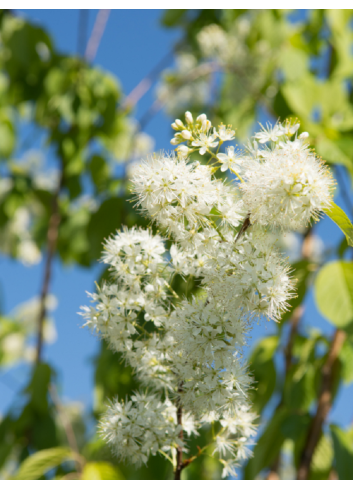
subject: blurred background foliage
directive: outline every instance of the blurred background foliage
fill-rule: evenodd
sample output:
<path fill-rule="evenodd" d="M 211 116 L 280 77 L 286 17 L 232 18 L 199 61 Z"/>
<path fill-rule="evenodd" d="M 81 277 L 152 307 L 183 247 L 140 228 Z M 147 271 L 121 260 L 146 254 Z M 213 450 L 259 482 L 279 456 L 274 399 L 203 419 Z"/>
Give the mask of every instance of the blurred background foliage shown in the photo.
<path fill-rule="evenodd" d="M 158 111 L 163 110 L 173 119 L 188 110 L 195 114 L 205 112 L 214 124 L 229 123 L 237 128 L 238 144 L 245 143 L 257 123 L 292 117 L 301 120 L 301 130 L 310 132 L 310 142 L 333 169 L 347 213 L 352 217 L 353 137 L 353 10 L 226 10 L 216 9 L 194 10 L 172 9 L 161 12 L 161 25 L 166 29 L 178 29 L 183 34 L 162 68 L 160 62 L 128 97 L 115 77 L 94 66 L 94 47 L 86 50 L 86 56 L 66 56 L 58 53 L 48 32 L 9 11 L 0 10 L 0 252 L 27 265 L 45 261 L 41 296 L 19 306 L 11 315 L 0 314 L 0 369 L 9 368 L 24 360 L 32 365 L 27 387 L 16 394 L 8 412 L 2 413 L 0 424 L 0 473 L 2 478 L 35 479 L 171 479 L 173 467 L 159 455 L 140 468 L 119 464 L 96 434 L 96 425 L 108 398 L 122 398 L 139 388 L 131 370 L 102 341 L 100 353 L 94 360 L 95 376 L 93 412 L 84 411 L 79 403 L 64 403 L 60 398 L 57 372 L 41 358 L 46 343 L 55 341 L 56 333 L 50 316 L 57 300 L 49 293 L 53 260 L 92 268 L 101 255 L 103 239 L 124 225 L 148 225 L 129 200 L 129 177 L 137 161 L 153 150 L 153 141 L 143 130 Z M 252 459 L 239 472 L 244 479 L 267 478 L 353 479 L 353 427 L 329 425 L 328 416 L 340 388 L 353 382 L 353 277 L 352 252 L 344 237 L 336 250 L 325 248 L 313 229 L 289 236 L 283 246 L 290 254 L 299 294 L 272 334 L 262 337 L 249 354 L 256 385 L 251 397 L 259 417 L 259 434 Z M 220 479 L 221 467 L 206 452 L 183 471 L 184 479 Z M 332 336 L 325 333 L 317 323 L 311 328 L 305 322 L 304 300 L 313 288 L 318 311 L 336 327 Z M 155 102 L 139 121 L 134 119 L 135 106 L 150 86 L 156 83 Z M 196 281 L 187 291 L 182 280 L 177 280 L 180 294 L 192 294 L 198 288 Z M 38 140 L 51 156 L 52 165 L 42 158 Z M 207 443 L 209 432 L 203 431 L 197 442 L 200 447 Z M 190 454 L 197 453 L 196 441 L 190 439 Z M 105 10 L 98 13 L 103 31 Z M 105 271 L 97 280 L 107 279 Z"/>

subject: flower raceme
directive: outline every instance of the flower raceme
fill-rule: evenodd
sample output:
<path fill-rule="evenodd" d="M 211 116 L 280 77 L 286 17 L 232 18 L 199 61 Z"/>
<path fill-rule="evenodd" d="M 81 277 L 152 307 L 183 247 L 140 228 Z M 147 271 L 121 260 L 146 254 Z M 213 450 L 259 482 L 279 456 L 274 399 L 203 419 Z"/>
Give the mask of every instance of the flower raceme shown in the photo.
<path fill-rule="evenodd" d="M 305 141 L 308 133 L 298 136 L 299 123 L 268 125 L 255 135 L 244 152 L 232 144 L 220 153 L 223 143 L 231 144 L 236 134 L 230 126 L 221 125 L 216 130 L 204 113 L 195 119 L 189 111 L 185 113 L 185 123 L 178 119 L 171 125 L 176 132 L 171 144 L 178 146 L 175 154 L 154 154 L 138 165 L 132 178 L 132 189 L 141 212 L 158 227 L 161 234 L 155 235 L 149 230 L 124 228 L 105 241 L 102 260 L 110 269 L 111 283 L 102 285 L 91 297 L 96 306 L 81 308 L 87 325 L 102 335 L 113 350 L 119 352 L 131 367 L 146 392 L 136 393 L 129 401 L 113 400 L 100 424 L 102 435 L 119 458 L 136 464 L 147 463 L 149 456 L 162 452 L 177 467 L 176 453 L 186 452 L 188 437 L 197 436 L 200 428 L 211 423 L 216 427 L 209 452 L 224 465 L 223 476 L 234 475 L 237 464 L 252 454 L 248 446 L 255 429 L 248 393 L 252 385 L 251 368 L 244 359 L 243 352 L 253 321 L 263 318 L 279 320 L 295 290 L 286 259 L 279 253 L 272 234 L 274 228 L 281 232 L 307 225 L 331 205 L 334 182 L 323 162 L 311 151 Z M 188 282 L 193 277 L 197 278 L 200 287 L 193 293 L 180 297 L 172 285 L 176 274 Z M 235 176 L 230 182 L 223 178 L 227 170 Z M 168 251 L 163 235 L 173 242 Z M 207 156 L 208 162 L 195 159 Z"/>

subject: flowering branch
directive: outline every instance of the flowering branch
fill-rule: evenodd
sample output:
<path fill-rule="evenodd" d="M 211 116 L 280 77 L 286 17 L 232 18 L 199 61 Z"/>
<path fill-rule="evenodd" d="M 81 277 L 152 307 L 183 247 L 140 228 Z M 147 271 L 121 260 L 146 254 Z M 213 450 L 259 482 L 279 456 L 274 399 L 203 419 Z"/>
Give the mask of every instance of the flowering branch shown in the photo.
<path fill-rule="evenodd" d="M 197 436 L 199 427 L 218 420 L 222 427 L 214 438 L 215 449 L 213 453 L 224 466 L 222 476 L 235 475 L 235 464 L 251 455 L 247 444 L 255 432 L 254 414 L 250 412 L 248 390 L 252 382 L 242 351 L 250 321 L 262 317 L 279 320 L 294 292 L 288 266 L 274 246 L 270 232 L 271 228 L 294 229 L 306 225 L 331 203 L 333 182 L 329 173 L 304 142 L 308 134 L 296 135 L 300 124 L 288 121 L 283 125 L 279 123 L 256 133 L 246 152 L 239 152 L 233 145 L 221 153 L 223 143 L 234 141 L 235 133 L 231 126 L 221 125 L 216 129 L 203 113 L 194 120 L 191 112 L 185 112 L 185 122 L 178 119 L 172 124 L 175 134 L 170 143 L 177 146 L 176 155 L 155 154 L 138 166 L 132 180 L 136 203 L 173 244 L 168 251 L 167 259 L 164 239 L 148 230 L 124 228 L 105 242 L 103 260 L 111 268 L 113 283 L 105 284 L 90 296 L 95 307 L 82 307 L 87 326 L 101 333 L 113 350 L 120 352 L 133 369 L 140 382 L 154 392 L 135 393 L 129 401 L 113 400 L 100 424 L 101 433 L 119 459 L 138 464 L 147 463 L 149 456 L 160 452 L 169 459 L 168 450 L 174 456 L 175 480 L 180 480 L 182 470 L 195 459 L 196 455 L 183 461 L 187 435 Z M 176 273 L 186 278 L 194 277 L 201 283 L 199 296 L 181 298 L 172 287 L 172 280 Z M 230 170 L 239 177 L 230 184 L 216 176 L 217 168 L 223 172 Z M 149 337 L 139 333 L 141 317 L 154 325 Z M 212 159 L 205 165 L 193 158 L 197 155 L 211 155 Z"/>

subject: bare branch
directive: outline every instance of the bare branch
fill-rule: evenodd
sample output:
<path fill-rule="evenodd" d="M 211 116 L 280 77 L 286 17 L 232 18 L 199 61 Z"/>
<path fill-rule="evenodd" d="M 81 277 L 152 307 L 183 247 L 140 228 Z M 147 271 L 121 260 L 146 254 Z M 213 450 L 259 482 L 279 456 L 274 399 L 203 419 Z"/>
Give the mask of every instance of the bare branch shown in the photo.
<path fill-rule="evenodd" d="M 138 84 L 127 96 L 123 104 L 123 108 L 136 105 L 137 103 L 150 88 L 153 83 L 173 55 L 174 51 L 174 48 L 164 56 L 148 74 L 148 75 L 141 80 Z"/>
<path fill-rule="evenodd" d="M 111 10 L 109 9 L 101 9 L 98 13 L 95 22 L 90 39 L 88 41 L 85 53 L 85 57 L 88 62 L 92 62 L 95 57 L 105 29 Z"/>

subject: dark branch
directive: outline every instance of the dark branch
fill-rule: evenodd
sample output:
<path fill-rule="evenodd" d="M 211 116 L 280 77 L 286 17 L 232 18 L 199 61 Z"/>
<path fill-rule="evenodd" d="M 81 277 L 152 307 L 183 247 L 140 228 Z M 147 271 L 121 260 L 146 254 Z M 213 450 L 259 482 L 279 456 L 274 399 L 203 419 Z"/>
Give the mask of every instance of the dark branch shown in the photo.
<path fill-rule="evenodd" d="M 40 363 L 42 355 L 43 335 L 44 322 L 47 314 L 46 303 L 47 295 L 48 297 L 52 268 L 52 264 L 55 252 L 58 236 L 58 232 L 61 218 L 59 210 L 59 196 L 63 182 L 63 172 L 61 172 L 58 185 L 52 200 L 52 208 L 47 235 L 47 252 L 45 264 L 44 275 L 40 298 L 40 309 L 38 321 L 37 346 L 36 351 L 36 363 Z"/>
<path fill-rule="evenodd" d="M 322 378 L 321 389 L 318 401 L 316 413 L 313 419 L 309 430 L 304 448 L 302 452 L 297 477 L 298 480 L 307 480 L 309 476 L 311 461 L 322 432 L 322 427 L 329 413 L 332 406 L 332 396 L 333 384 L 335 373 L 335 367 L 338 356 L 346 336 L 345 332 L 342 330 L 336 330 L 332 340 L 327 359 L 322 369 Z"/>

